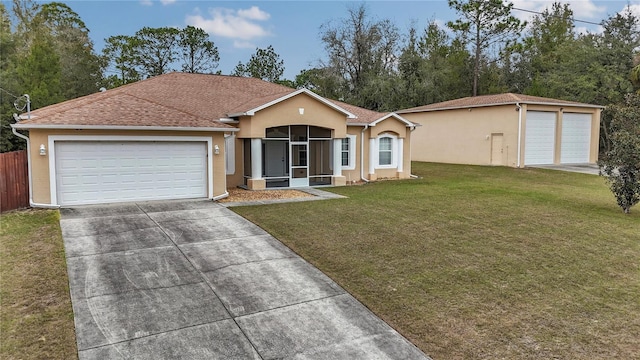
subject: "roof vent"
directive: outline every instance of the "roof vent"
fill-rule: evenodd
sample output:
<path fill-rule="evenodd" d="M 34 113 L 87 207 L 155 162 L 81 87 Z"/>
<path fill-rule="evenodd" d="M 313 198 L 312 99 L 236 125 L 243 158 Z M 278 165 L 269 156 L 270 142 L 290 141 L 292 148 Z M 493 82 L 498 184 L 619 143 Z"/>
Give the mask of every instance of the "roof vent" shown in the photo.
<path fill-rule="evenodd" d="M 98 90 L 101 92 L 106 92 L 107 89 L 104 87 L 102 87 Z"/>

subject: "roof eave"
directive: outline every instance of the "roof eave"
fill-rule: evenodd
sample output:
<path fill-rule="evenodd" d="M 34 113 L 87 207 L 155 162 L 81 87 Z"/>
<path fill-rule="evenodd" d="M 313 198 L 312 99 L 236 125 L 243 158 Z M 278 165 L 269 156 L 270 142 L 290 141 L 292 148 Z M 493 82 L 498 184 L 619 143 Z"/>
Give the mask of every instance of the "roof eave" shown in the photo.
<path fill-rule="evenodd" d="M 110 125 L 72 125 L 64 124 L 66 125 L 48 124 L 19 124 L 11 124 L 11 127 L 18 129 L 22 129 L 26 130 L 31 129 L 63 129 L 86 130 L 142 130 L 165 131 L 202 131 L 225 132 L 234 132 L 239 131 L 239 129 L 231 126 L 227 127 L 181 127 L 159 126 L 132 126 Z"/>
<path fill-rule="evenodd" d="M 226 115 L 229 117 L 250 116 L 254 116 L 256 112 L 264 109 L 286 100 L 302 93 L 306 94 L 321 102 L 337 111 L 338 111 L 346 115 L 348 119 L 353 119 L 357 118 L 357 116 L 343 108 L 337 105 L 325 98 L 318 95 L 307 89 L 303 88 L 292 92 L 257 107 L 244 112 L 236 113 L 230 113 Z"/>
<path fill-rule="evenodd" d="M 389 118 L 393 117 L 402 122 L 407 126 L 405 127 L 410 127 L 410 128 L 415 126 L 415 124 L 409 121 L 398 114 L 396 113 L 390 113 L 368 124 L 371 126 L 374 126 L 379 123 Z"/>
<path fill-rule="evenodd" d="M 559 106 L 593 108 L 597 108 L 604 109 L 604 106 L 587 104 L 563 103 L 542 102 L 528 101 L 513 101 L 509 102 L 506 102 L 490 104 L 466 105 L 464 106 L 452 106 L 439 108 L 427 109 L 401 110 L 396 113 L 401 114 L 405 114 L 437 111 L 450 110 L 462 109 L 475 108 L 496 106 L 513 105 L 521 104 L 534 105 L 555 106 Z"/>

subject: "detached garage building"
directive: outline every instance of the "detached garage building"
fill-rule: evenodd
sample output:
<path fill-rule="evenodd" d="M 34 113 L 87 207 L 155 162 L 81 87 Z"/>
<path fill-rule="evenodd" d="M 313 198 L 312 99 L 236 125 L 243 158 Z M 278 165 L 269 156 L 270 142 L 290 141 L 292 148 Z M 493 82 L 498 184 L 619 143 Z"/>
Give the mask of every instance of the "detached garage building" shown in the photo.
<path fill-rule="evenodd" d="M 598 158 L 600 118 L 602 107 L 593 105 L 547 98 L 508 93 L 464 98 L 398 111 L 401 116 L 412 122 L 422 125 L 414 131 L 411 147 L 412 159 L 416 161 L 485 165 L 497 165 L 519 167 L 534 165 L 565 164 L 581 164 L 596 163 Z"/>

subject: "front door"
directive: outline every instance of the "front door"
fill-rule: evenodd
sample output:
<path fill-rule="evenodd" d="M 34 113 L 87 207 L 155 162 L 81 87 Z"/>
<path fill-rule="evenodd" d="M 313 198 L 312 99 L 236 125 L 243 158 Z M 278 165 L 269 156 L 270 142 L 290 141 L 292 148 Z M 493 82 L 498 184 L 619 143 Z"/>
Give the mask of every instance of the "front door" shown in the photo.
<path fill-rule="evenodd" d="M 291 157 L 291 172 L 290 187 L 305 187 L 309 186 L 308 171 L 308 143 L 291 142 L 291 147 L 290 151 Z"/>
<path fill-rule="evenodd" d="M 288 141 L 271 140 L 267 141 L 264 141 L 264 155 L 265 159 L 264 164 L 264 175 L 267 177 L 281 177 L 288 176 L 288 168 L 287 159 L 288 155 L 287 153 Z"/>

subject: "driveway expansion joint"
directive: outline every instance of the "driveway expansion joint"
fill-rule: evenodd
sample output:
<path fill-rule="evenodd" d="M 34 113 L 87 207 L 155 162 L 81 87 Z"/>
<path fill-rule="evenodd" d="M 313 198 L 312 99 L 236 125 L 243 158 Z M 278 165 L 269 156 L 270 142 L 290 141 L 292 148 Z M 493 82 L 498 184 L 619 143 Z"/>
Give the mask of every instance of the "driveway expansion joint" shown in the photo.
<path fill-rule="evenodd" d="M 404 359 L 430 359 L 330 278 L 259 227 L 220 205 L 202 202 L 164 202 L 116 205 L 103 209 L 95 207 L 89 209 L 75 208 L 67 212 L 74 221 L 61 217 L 80 360 L 111 358 L 178 358 L 201 359 L 220 358 L 279 359 L 301 357 L 372 359 L 377 358 Z M 164 229 L 161 220 L 175 218 L 188 219 L 195 216 L 191 223 Z M 95 235 L 106 226 L 113 226 L 111 233 Z M 216 216 L 200 218 L 201 213 L 210 210 Z M 150 224 L 153 231 L 136 231 Z M 119 206 L 123 209 L 121 222 L 117 217 Z M 97 215 L 110 216 L 102 223 Z M 176 234 L 185 234 L 181 240 Z"/>
<path fill-rule="evenodd" d="M 229 317 L 229 319 L 233 320 L 235 324 L 254 350 L 260 357 L 262 360 L 262 357 L 259 352 L 258 349 L 245 332 L 236 321 L 233 317 L 233 315 L 229 308 L 225 304 L 219 295 L 207 280 L 203 273 L 197 269 L 195 265 L 192 261 L 183 251 L 169 234 L 165 230 L 161 225 L 148 214 L 138 205 L 141 211 L 143 211 L 165 234 L 170 239 L 173 244 L 188 262 L 194 271 L 195 270 L 198 274 L 198 275 L 205 283 L 220 303 Z"/>
<path fill-rule="evenodd" d="M 257 314 L 261 314 L 279 310 L 297 306 L 321 301 L 343 295 L 347 294 L 343 292 L 344 293 L 337 293 L 322 297 L 306 300 L 298 302 L 290 303 L 286 305 L 283 305 L 258 311 L 235 316 L 234 319 L 241 319 L 247 317 L 254 316 Z"/>

